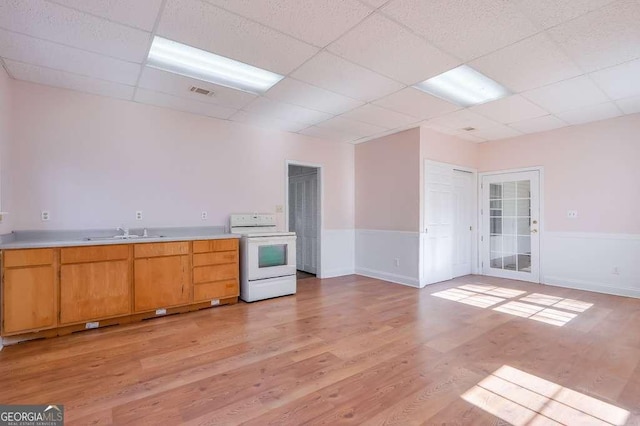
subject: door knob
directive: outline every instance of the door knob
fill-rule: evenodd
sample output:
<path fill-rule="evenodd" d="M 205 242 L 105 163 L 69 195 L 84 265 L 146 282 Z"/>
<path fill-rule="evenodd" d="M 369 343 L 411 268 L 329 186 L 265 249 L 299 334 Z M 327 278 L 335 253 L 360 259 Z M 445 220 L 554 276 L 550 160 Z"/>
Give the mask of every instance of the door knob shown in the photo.
<path fill-rule="evenodd" d="M 537 229 L 533 229 L 532 228 L 531 233 L 536 233 L 539 231 Z"/>
<path fill-rule="evenodd" d="M 537 220 L 533 220 L 532 222 L 533 224 L 537 224 L 539 222 Z"/>

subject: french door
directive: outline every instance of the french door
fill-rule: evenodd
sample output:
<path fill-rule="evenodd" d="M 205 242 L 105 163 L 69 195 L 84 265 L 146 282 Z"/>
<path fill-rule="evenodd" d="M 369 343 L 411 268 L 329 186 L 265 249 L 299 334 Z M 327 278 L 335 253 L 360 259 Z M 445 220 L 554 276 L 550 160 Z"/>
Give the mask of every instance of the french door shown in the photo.
<path fill-rule="evenodd" d="M 481 253 L 483 274 L 493 276 L 535 282 L 539 282 L 539 238 L 540 234 L 539 171 L 524 171 L 483 176 L 481 190 L 482 203 L 481 212 L 482 222 Z"/>

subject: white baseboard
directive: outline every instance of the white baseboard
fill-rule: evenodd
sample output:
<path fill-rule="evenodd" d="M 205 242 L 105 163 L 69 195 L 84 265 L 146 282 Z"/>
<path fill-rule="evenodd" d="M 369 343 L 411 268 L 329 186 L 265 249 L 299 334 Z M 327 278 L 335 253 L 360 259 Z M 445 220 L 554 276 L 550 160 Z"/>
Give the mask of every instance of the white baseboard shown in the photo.
<path fill-rule="evenodd" d="M 355 231 L 352 229 L 343 229 L 339 230 L 322 230 L 321 264 L 322 262 L 319 278 L 331 278 L 340 276 L 349 275 L 354 273 L 355 253 Z"/>
<path fill-rule="evenodd" d="M 355 274 L 386 281 L 398 284 L 400 284 L 416 288 L 420 288 L 419 284 L 419 280 L 413 277 L 388 273 L 364 268 L 356 268 Z"/>
<path fill-rule="evenodd" d="M 562 232 L 545 232 L 541 242 L 541 282 L 545 284 L 609 294 L 640 298 L 640 235 L 633 234 L 572 233 Z M 614 267 L 618 267 L 618 274 L 613 273 Z"/>
<path fill-rule="evenodd" d="M 355 270 L 357 274 L 419 288 L 420 249 L 420 234 L 416 232 L 381 230 L 355 229 Z"/>

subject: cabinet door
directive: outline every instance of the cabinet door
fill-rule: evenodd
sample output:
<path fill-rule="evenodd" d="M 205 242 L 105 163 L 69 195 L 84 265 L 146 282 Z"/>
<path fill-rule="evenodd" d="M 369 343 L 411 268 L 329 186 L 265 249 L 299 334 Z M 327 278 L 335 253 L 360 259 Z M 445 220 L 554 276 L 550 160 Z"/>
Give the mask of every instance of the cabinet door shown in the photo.
<path fill-rule="evenodd" d="M 171 256 L 169 257 L 161 257 L 136 259 L 134 265 L 134 289 L 135 311 L 140 312 L 187 304 L 191 302 L 191 280 L 189 256 Z"/>
<path fill-rule="evenodd" d="M 11 269 L 5 269 L 3 292 L 3 326 L 4 334 L 9 334 L 53 328 L 56 324 L 55 268 L 51 266 L 34 267 Z"/>
<path fill-rule="evenodd" d="M 84 322 L 129 314 L 131 310 L 130 283 L 129 264 L 127 260 L 116 261 L 62 265 L 61 269 L 60 290 L 60 320 L 61 324 Z"/>

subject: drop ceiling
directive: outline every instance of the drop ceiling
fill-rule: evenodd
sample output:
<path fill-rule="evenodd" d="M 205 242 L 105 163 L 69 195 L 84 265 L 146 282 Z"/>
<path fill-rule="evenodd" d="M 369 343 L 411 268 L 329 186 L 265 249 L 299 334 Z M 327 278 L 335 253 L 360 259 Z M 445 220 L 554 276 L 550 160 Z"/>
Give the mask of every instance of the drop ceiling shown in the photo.
<path fill-rule="evenodd" d="M 506 138 L 640 112 L 640 0 L 381 0 L 0 0 L 0 59 L 12 78 L 260 126 L 332 140 L 356 143 L 419 125 L 476 142 Z M 145 62 L 155 34 L 286 76 L 261 96 L 146 67 Z M 509 88 L 513 96 L 465 109 L 410 87 L 464 63 Z M 212 97 L 190 91 L 193 85 L 214 92 Z"/>

